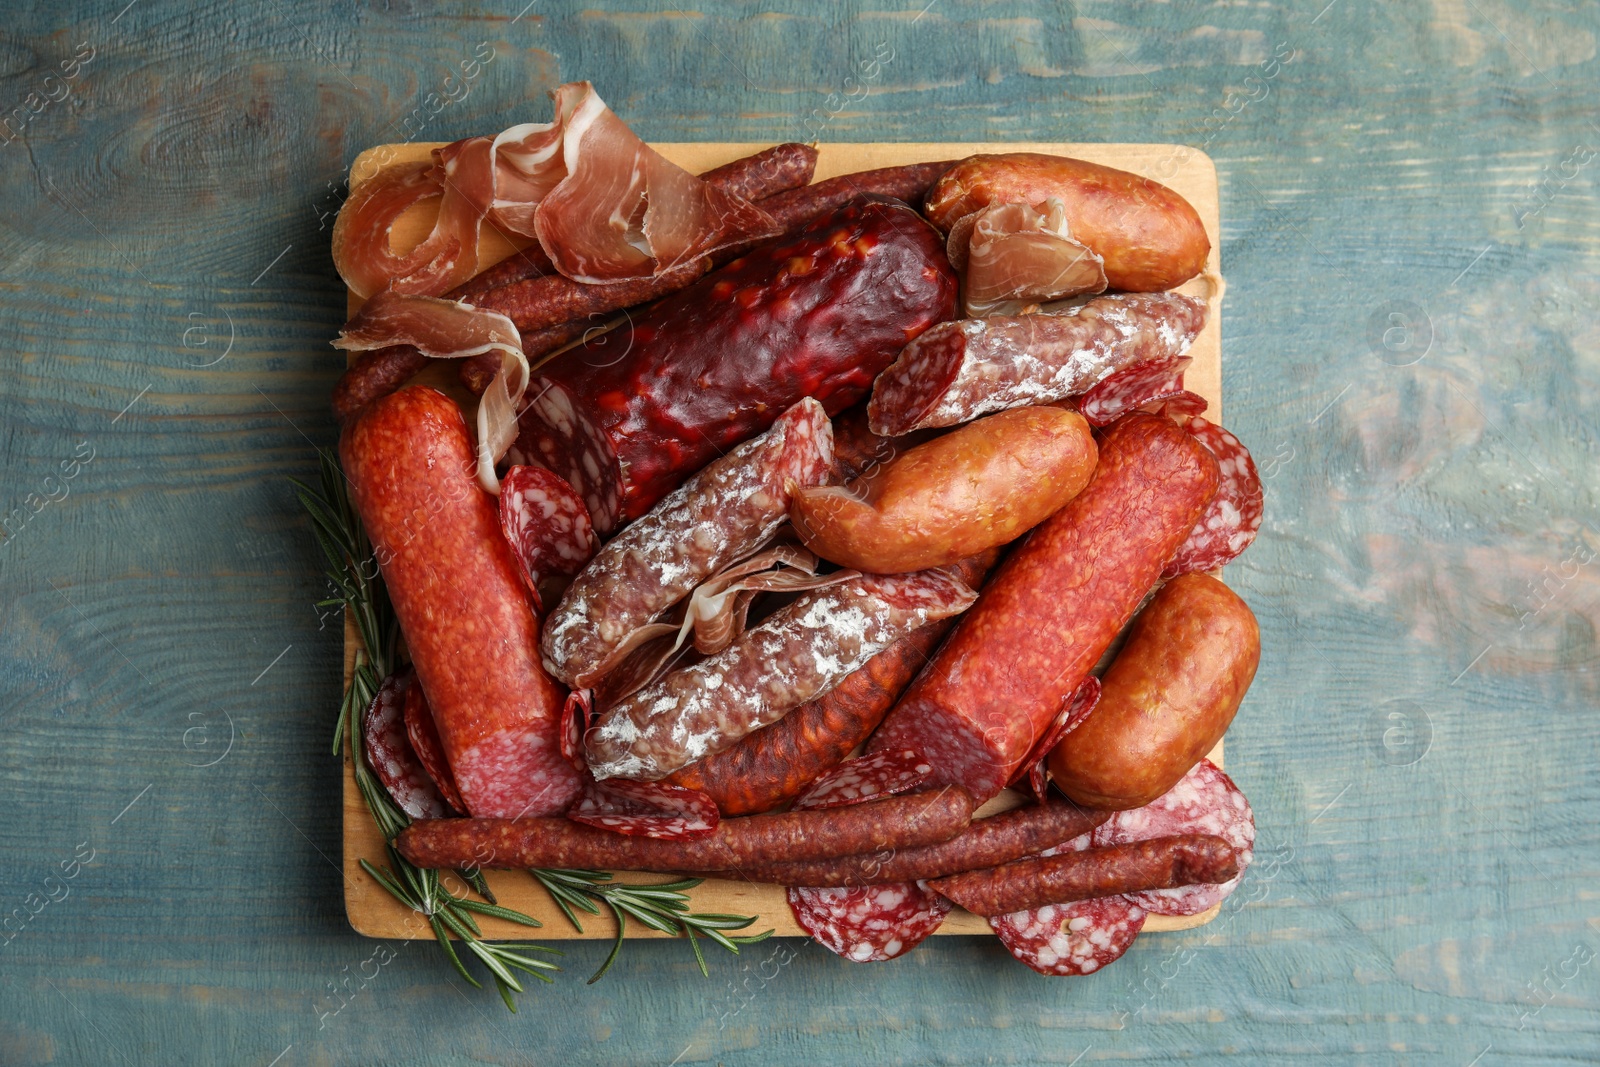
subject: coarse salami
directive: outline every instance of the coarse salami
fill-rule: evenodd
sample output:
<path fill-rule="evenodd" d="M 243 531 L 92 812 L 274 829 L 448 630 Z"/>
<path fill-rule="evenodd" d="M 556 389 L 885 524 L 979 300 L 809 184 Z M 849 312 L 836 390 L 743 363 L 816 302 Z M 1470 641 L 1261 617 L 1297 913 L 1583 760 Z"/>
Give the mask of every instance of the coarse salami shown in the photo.
<path fill-rule="evenodd" d="M 1127 366 L 1097 383 L 1080 398 L 1079 409 L 1086 419 L 1096 428 L 1108 425 L 1124 414 L 1152 403 L 1171 399 L 1183 392 L 1183 374 L 1192 361 L 1191 357 L 1181 356 L 1147 360 Z"/>
<path fill-rule="evenodd" d="M 884 796 L 910 792 L 926 782 L 932 774 L 932 768 L 913 750 L 889 750 L 848 760 L 816 780 L 795 802 L 794 810 L 812 810 L 854 804 Z"/>
<path fill-rule="evenodd" d="M 645 783 L 616 779 L 605 782 L 587 781 L 583 792 L 567 813 L 568 818 L 586 825 L 619 833 L 669 840 L 685 840 L 708 836 L 716 830 L 721 818 L 715 803 L 708 795 L 691 789 L 659 783 Z"/>
<path fill-rule="evenodd" d="M 433 819 L 417 821 L 396 838 L 396 846 L 409 861 L 423 868 L 457 868 L 471 865 L 504 869 L 543 867 L 642 871 L 733 870 L 784 860 L 806 861 L 915 848 L 951 839 L 968 825 L 974 806 L 971 796 L 956 787 L 817 811 L 771 813 L 721 821 L 712 834 L 695 839 L 665 840 L 601 830 L 563 818 L 483 819 Z"/>
<path fill-rule="evenodd" d="M 574 580 L 546 621 L 540 647 L 548 669 L 575 689 L 593 686 L 632 650 L 641 631 L 710 576 L 761 546 L 785 520 L 792 486 L 816 485 L 826 479 L 832 461 L 830 424 L 820 403 L 807 397 L 788 410 L 763 434 L 742 444 L 689 479 L 626 530 L 609 541 Z"/>
<path fill-rule="evenodd" d="M 395 802 L 412 819 L 440 818 L 450 814 L 450 807 L 418 759 L 407 738 L 404 710 L 407 692 L 415 685 L 415 672 L 408 669 L 384 679 L 363 717 L 362 740 L 366 761 Z"/>
<path fill-rule="evenodd" d="M 923 428 L 950 426 L 1008 408 L 1054 402 L 1083 392 L 1122 368 L 1141 361 L 1183 355 L 1205 323 L 1206 303 L 1177 293 L 1126 293 L 1097 297 L 1062 314 L 962 320 L 936 325 L 911 343 L 876 381 L 869 405 L 869 425 L 875 433 L 892 436 Z"/>
<path fill-rule="evenodd" d="M 790 887 L 786 896 L 797 924 L 826 949 L 852 962 L 888 961 L 906 953 L 939 928 L 952 907 L 947 899 L 915 882 L 844 888 Z"/>
<path fill-rule="evenodd" d="M 756 250 L 543 364 L 521 417 L 520 450 L 567 479 L 589 504 L 592 521 L 602 537 L 641 515 L 711 459 L 768 427 L 774 418 L 805 396 L 815 398 L 832 414 L 858 401 L 907 341 L 953 312 L 956 283 L 935 231 L 904 203 L 867 197 L 820 219 L 802 232 Z"/>
<path fill-rule="evenodd" d="M 1222 838 L 1238 851 L 1238 873 L 1226 882 L 1156 890 L 1132 894 L 1130 899 L 1151 913 L 1180 916 L 1199 914 L 1220 903 L 1237 887 L 1253 857 L 1255 830 L 1253 814 L 1246 798 L 1229 777 L 1208 760 L 1202 760 L 1171 791 L 1144 807 L 1116 812 L 1093 832 L 1091 839 L 1095 846 L 1130 843 L 1180 834 L 1207 834 Z"/>
<path fill-rule="evenodd" d="M 577 574 L 594 555 L 598 544 L 584 503 L 563 479 L 542 467 L 513 466 L 502 480 L 499 508 L 501 526 L 517 560 L 538 612 L 565 588 L 566 580 Z"/>
<path fill-rule="evenodd" d="M 1193 416 L 1184 423 L 1186 430 L 1216 456 L 1221 477 L 1217 493 L 1192 532 L 1163 571 L 1163 576 L 1169 578 L 1190 572 L 1214 570 L 1233 560 L 1251 544 L 1259 532 L 1264 517 L 1264 493 L 1258 471 L 1249 452 L 1232 433 L 1201 417 Z"/>
<path fill-rule="evenodd" d="M 371 403 L 345 431 L 340 444 L 341 462 L 417 672 L 432 707 L 443 748 L 468 812 L 479 817 L 562 813 L 576 796 L 581 784 L 576 768 L 560 756 L 557 734 L 564 693 L 540 666 L 537 652 L 538 628 L 522 578 L 500 526 L 494 500 L 476 484 L 474 447 L 457 405 L 442 393 L 425 387 L 409 387 Z"/>
<path fill-rule="evenodd" d="M 1036 743 L 1129 619 L 1214 492 L 1218 477 L 1213 456 L 1168 419 L 1135 413 L 1109 428 L 1100 444 L 1099 463 L 1088 486 L 1013 550 L 935 657 L 874 735 L 868 750 L 912 748 L 935 766 L 934 782 L 959 784 L 983 800 L 995 795 L 1016 774 Z"/>
<path fill-rule="evenodd" d="M 654 781 L 730 745 L 831 688 L 879 652 L 926 623 L 958 614 L 972 604 L 976 594 L 949 570 L 937 569 L 891 576 L 864 575 L 804 594 L 717 654 L 670 674 L 601 713 L 584 740 L 588 762 L 596 778 L 623 777 Z"/>
<path fill-rule="evenodd" d="M 1122 957 L 1143 929 L 1147 913 L 1125 896 L 1114 896 L 1059 905 L 1053 905 L 989 918 L 989 924 L 1012 955 L 1038 973 L 1050 976 L 1087 976 Z"/>
<path fill-rule="evenodd" d="M 443 751 L 433 713 L 420 684 L 415 682 L 413 671 L 411 684 L 407 688 L 404 703 L 404 714 L 406 733 L 412 749 L 426 772 L 454 812 L 464 814 L 467 810 L 461 798 Z"/>

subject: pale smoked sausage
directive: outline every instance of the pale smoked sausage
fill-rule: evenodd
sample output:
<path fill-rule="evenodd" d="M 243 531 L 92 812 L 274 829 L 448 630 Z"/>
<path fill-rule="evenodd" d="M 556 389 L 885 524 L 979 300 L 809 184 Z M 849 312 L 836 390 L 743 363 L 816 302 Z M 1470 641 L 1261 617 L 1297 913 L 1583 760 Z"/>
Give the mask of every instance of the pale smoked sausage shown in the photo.
<path fill-rule="evenodd" d="M 1118 810 L 1142 807 L 1168 792 L 1222 738 L 1254 676 L 1260 656 L 1259 627 L 1249 607 L 1221 581 L 1196 572 L 1176 578 L 1162 588 L 1135 621 L 1126 643 L 1104 676 L 1101 701 L 1090 716 L 1055 747 L 1048 762 L 1056 786 L 1079 803 L 1094 808 Z"/>
<path fill-rule="evenodd" d="M 1062 507 L 1085 486 L 1095 467 L 1096 447 L 1083 416 L 1055 407 L 1026 407 L 998 413 L 904 452 L 874 472 L 844 485 L 799 488 L 790 504 L 790 520 L 804 543 L 819 556 L 841 565 L 873 573 L 897 573 L 945 565 L 1014 540 Z"/>
<path fill-rule="evenodd" d="M 1110 289 L 1149 293 L 1173 288 L 1202 271 L 1210 250 L 1210 242 L 1196 210 L 1176 192 L 1146 177 L 1082 160 L 1037 153 L 972 156 L 944 173 L 927 194 L 927 217 L 947 233 L 957 220 L 991 204 L 1016 203 L 1036 205 L 1052 197 L 1063 201 L 1072 237 L 1102 257 Z"/>
<path fill-rule="evenodd" d="M 1114 425 L 1101 441 L 1098 466 L 1088 486 L 1012 552 L 934 659 L 873 737 L 869 752 L 891 747 L 916 750 L 936 766 L 933 781 L 960 785 L 982 801 L 996 794 L 1014 775 L 1034 745 L 1157 580 L 1164 564 L 1186 537 L 1217 487 L 1217 462 L 1206 449 L 1170 420 L 1137 413 Z"/>
<path fill-rule="evenodd" d="M 444 750 L 467 810 L 477 816 L 547 815 L 564 810 L 578 794 L 581 784 L 576 769 L 559 754 L 558 727 L 564 692 L 543 670 L 538 657 L 538 625 L 510 548 L 502 534 L 494 500 L 476 484 L 474 448 L 458 406 L 438 390 L 410 386 L 370 404 L 344 434 L 340 448 L 342 464 L 422 686 L 427 693 Z"/>

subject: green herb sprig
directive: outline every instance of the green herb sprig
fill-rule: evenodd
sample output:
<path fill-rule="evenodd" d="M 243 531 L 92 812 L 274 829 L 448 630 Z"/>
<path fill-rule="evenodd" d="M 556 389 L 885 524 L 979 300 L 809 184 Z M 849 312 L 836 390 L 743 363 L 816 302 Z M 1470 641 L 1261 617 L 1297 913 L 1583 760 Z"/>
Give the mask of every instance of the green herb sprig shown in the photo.
<path fill-rule="evenodd" d="M 455 872 L 482 900 L 455 894 L 441 881 L 438 871 L 414 867 L 393 847 L 394 838 L 411 823 L 367 764 L 361 742 L 361 718 L 383 682 L 398 666 L 399 630 L 372 551 L 336 456 L 319 448 L 319 485 L 316 489 L 291 478 L 325 557 L 332 594 L 317 606 L 342 608 L 354 621 L 361 640 L 333 736 L 333 755 L 349 752 L 358 789 L 385 841 L 389 865 L 379 867 L 361 859 L 362 869 L 397 900 L 425 918 L 448 960 L 471 985 L 482 987 L 459 955 L 451 935 L 488 969 L 508 1010 L 517 1011 L 513 993 L 524 992 L 517 971 L 547 982 L 558 965 L 528 953 L 562 953 L 541 945 L 484 941 L 474 913 L 539 928 L 540 920 L 497 904 L 481 872 L 472 869 Z M 579 933 L 584 932 L 573 908 L 598 916 L 602 903 L 612 912 L 618 930 L 610 953 L 589 984 L 603 976 L 620 955 L 629 915 L 650 928 L 689 940 L 702 974 L 710 975 L 698 939 L 707 937 L 737 955 L 740 946 L 764 940 L 772 934 L 732 935 L 724 932 L 744 929 L 756 922 L 754 917 L 689 912 L 686 891 L 701 883 L 694 878 L 653 885 L 619 883 L 603 870 L 531 870 Z"/>

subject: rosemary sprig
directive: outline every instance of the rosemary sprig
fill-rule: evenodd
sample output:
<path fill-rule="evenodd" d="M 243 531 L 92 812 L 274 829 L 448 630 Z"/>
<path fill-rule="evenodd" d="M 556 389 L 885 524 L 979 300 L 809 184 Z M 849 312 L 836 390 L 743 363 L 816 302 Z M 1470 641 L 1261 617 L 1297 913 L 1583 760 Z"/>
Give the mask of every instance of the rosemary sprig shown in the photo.
<path fill-rule="evenodd" d="M 319 448 L 320 486 L 316 489 L 292 479 L 328 563 L 328 577 L 334 593 L 318 607 L 342 607 L 355 622 L 362 641 L 333 736 L 333 755 L 341 755 L 348 745 L 358 789 L 385 840 L 389 865 L 380 867 L 361 859 L 362 869 L 396 899 L 425 918 L 449 961 L 470 984 L 482 987 L 464 965 L 451 935 L 489 970 L 508 1009 L 516 1011 L 513 992 L 523 992 L 516 970 L 550 982 L 546 971 L 559 969 L 558 965 L 529 956 L 528 952 L 562 953 L 540 945 L 484 942 L 474 913 L 538 928 L 539 920 L 496 904 L 482 873 L 472 869 L 455 872 L 483 901 L 453 894 L 434 870 L 413 867 L 391 844 L 410 823 L 367 764 L 360 740 L 360 719 L 383 681 L 397 666 L 398 628 L 371 549 L 335 455 Z M 531 871 L 576 929 L 584 932 L 573 908 L 598 916 L 605 904 L 616 922 L 616 934 L 610 953 L 588 983 L 593 984 L 608 971 L 621 953 L 628 916 L 659 932 L 688 939 L 703 975 L 710 976 L 699 941 L 704 936 L 737 955 L 740 946 L 766 940 L 773 931 L 752 935 L 729 934 L 753 925 L 755 917 L 689 912 L 686 891 L 701 883 L 697 878 L 652 885 L 618 883 L 608 871 L 537 869 Z"/>
<path fill-rule="evenodd" d="M 760 942 L 773 935 L 771 930 L 755 935 L 729 935 L 723 931 L 742 930 L 754 924 L 755 918 L 726 914 L 689 912 L 687 891 L 703 881 L 694 878 L 659 884 L 616 883 L 609 872 L 566 869 L 533 869 L 530 873 L 540 882 L 576 929 L 584 930 L 572 908 L 599 915 L 601 902 L 611 910 L 617 928 L 611 952 L 587 984 L 597 982 L 610 968 L 621 951 L 629 915 L 656 931 L 688 939 L 703 976 L 710 976 L 698 939 L 705 936 L 736 955 L 740 946 Z"/>

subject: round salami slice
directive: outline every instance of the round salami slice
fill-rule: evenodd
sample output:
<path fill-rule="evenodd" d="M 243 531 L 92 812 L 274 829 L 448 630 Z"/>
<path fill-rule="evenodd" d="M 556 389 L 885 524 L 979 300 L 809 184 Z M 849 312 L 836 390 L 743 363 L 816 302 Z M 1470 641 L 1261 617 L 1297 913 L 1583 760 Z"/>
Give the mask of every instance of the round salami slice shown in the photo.
<path fill-rule="evenodd" d="M 1057 716 L 1023 762 L 1013 785 L 1026 776 L 1031 791 L 1039 803 L 1044 803 L 1048 787 L 1046 761 L 1049 754 L 1063 738 L 1085 720 L 1098 704 L 1102 689 L 1100 679 L 1090 675 L 1064 704 Z"/>
<path fill-rule="evenodd" d="M 567 481 L 545 468 L 534 466 L 512 466 L 503 480 L 499 506 L 501 526 L 519 564 L 523 578 L 536 598 L 536 610 L 543 614 L 543 603 L 554 603 L 564 587 L 564 580 L 573 577 L 595 555 L 598 545 L 586 503 Z"/>
<path fill-rule="evenodd" d="M 1191 418 L 1203 414 L 1209 406 L 1209 401 L 1198 394 L 1187 390 L 1182 390 L 1169 396 L 1161 397 L 1144 405 L 1143 409 L 1153 414 L 1164 415 L 1183 425 Z"/>
<path fill-rule="evenodd" d="M 1131 364 L 1105 378 L 1091 388 L 1081 397 L 1080 411 L 1093 427 L 1104 427 L 1124 415 L 1154 401 L 1167 399 L 1183 392 L 1183 374 L 1193 359 L 1187 356 L 1167 356 Z"/>
<path fill-rule="evenodd" d="M 850 805 L 886 796 L 909 792 L 926 783 L 931 776 L 933 768 L 912 749 L 891 749 L 845 761 L 820 777 L 798 798 L 793 807 L 798 810 L 810 810 Z"/>
<path fill-rule="evenodd" d="M 787 889 L 788 901 L 797 924 L 828 950 L 855 963 L 891 960 L 912 949 L 941 925 L 953 906 L 948 900 L 917 882 L 870 886 L 829 888 L 803 887 Z"/>
<path fill-rule="evenodd" d="M 1119 959 L 1135 940 L 1145 924 L 1146 912 L 1127 896 L 1113 896 L 1016 912 L 990 918 L 988 923 L 1012 955 L 1035 971 L 1048 976 L 1086 976 Z"/>
<path fill-rule="evenodd" d="M 1228 776 L 1208 760 L 1203 759 L 1166 794 L 1142 808 L 1119 811 L 1091 833 L 1093 846 L 1127 843 L 1180 834 L 1211 834 L 1221 837 L 1239 851 L 1239 874 L 1226 883 L 1153 890 L 1131 894 L 1129 898 L 1151 913 L 1176 916 L 1196 915 L 1221 902 L 1238 886 L 1251 859 L 1255 830 L 1253 815 L 1245 797 Z"/>
<path fill-rule="evenodd" d="M 415 672 L 408 668 L 383 680 L 364 716 L 362 727 L 363 745 L 367 762 L 401 810 L 414 819 L 444 818 L 451 813 L 446 801 L 420 762 L 407 737 L 404 711 L 407 692 L 415 683 Z"/>
<path fill-rule="evenodd" d="M 406 734 L 412 748 L 426 773 L 455 813 L 465 813 L 467 809 L 461 799 L 441 743 L 432 711 L 420 684 L 413 679 L 406 692 L 404 699 L 404 719 Z"/>
<path fill-rule="evenodd" d="M 720 817 L 715 801 L 703 792 L 685 787 L 658 783 L 613 779 L 599 782 L 590 779 L 579 798 L 567 812 L 569 820 L 622 834 L 672 840 L 688 840 L 708 836 L 718 828 Z"/>
<path fill-rule="evenodd" d="M 1183 424 L 1188 432 L 1213 453 L 1219 463 L 1220 479 L 1217 491 L 1194 529 L 1164 570 L 1162 576 L 1167 579 L 1190 572 L 1214 570 L 1233 560 L 1253 542 L 1263 521 L 1264 495 L 1258 471 L 1249 452 L 1233 434 L 1201 417 L 1195 416 Z"/>
<path fill-rule="evenodd" d="M 588 689 L 576 689 L 569 692 L 564 702 L 558 730 L 558 742 L 561 755 L 576 766 L 583 767 L 582 738 L 593 715 L 593 691 Z"/>

